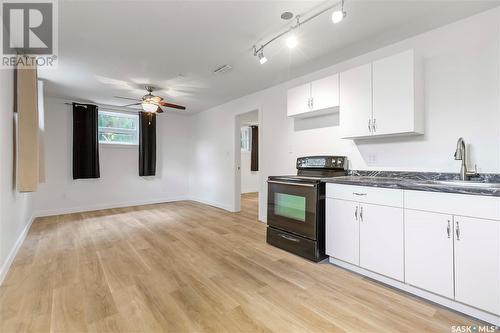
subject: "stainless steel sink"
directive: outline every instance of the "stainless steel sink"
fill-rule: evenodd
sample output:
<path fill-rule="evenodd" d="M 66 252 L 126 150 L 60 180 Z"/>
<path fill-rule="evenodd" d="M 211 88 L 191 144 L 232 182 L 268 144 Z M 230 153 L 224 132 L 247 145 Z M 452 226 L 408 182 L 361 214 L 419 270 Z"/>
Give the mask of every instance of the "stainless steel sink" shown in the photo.
<path fill-rule="evenodd" d="M 424 185 L 441 185 L 455 187 L 459 187 L 480 188 L 496 188 L 500 189 L 500 183 L 493 183 L 477 182 L 471 181 L 449 180 L 444 180 L 442 181 L 418 181 L 419 184 Z"/>

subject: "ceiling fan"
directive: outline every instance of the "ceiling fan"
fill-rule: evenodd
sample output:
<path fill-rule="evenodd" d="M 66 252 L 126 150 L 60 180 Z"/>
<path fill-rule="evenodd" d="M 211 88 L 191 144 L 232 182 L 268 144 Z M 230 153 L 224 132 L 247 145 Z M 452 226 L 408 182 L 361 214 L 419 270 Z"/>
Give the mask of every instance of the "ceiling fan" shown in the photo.
<path fill-rule="evenodd" d="M 137 105 L 141 105 L 143 110 L 150 113 L 164 113 L 163 107 L 184 110 L 186 109 L 186 107 L 170 103 L 164 102 L 162 97 L 157 96 L 153 95 L 154 87 L 147 85 L 146 84 L 145 89 L 149 92 L 140 99 L 137 99 L 125 97 L 115 96 L 116 98 L 127 99 L 136 101 L 138 102 L 122 106 L 123 107 L 128 107 Z"/>

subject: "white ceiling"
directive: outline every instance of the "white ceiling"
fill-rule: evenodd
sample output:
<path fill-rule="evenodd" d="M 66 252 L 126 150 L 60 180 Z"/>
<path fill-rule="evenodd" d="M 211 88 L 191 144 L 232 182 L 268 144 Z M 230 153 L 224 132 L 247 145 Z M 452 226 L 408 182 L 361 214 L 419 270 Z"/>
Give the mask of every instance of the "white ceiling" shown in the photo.
<path fill-rule="evenodd" d="M 265 40 L 284 29 L 287 23 L 279 18 L 283 10 L 299 14 L 313 13 L 337 1 L 104 1 L 77 1 L 59 0 L 59 68 L 40 71 L 39 76 L 46 80 L 47 95 L 80 101 L 90 101 L 100 104 L 123 105 L 128 103 L 112 96 L 139 97 L 146 93 L 141 87 L 146 83 L 162 88 L 157 93 L 171 102 L 186 105 L 190 113 L 199 112 L 241 96 L 266 88 L 287 80 L 338 62 L 341 56 L 348 56 L 352 51 L 378 47 L 431 29 L 499 5 L 499 1 L 372 1 L 346 0 L 347 18 L 337 26 L 331 23 L 329 11 L 298 29 L 299 46 L 291 51 L 285 48 L 283 40 L 278 40 L 266 49 L 267 63 L 261 66 L 250 50 L 254 42 Z M 232 71 L 219 75 L 212 74 L 214 69 L 227 63 L 233 67 Z"/>

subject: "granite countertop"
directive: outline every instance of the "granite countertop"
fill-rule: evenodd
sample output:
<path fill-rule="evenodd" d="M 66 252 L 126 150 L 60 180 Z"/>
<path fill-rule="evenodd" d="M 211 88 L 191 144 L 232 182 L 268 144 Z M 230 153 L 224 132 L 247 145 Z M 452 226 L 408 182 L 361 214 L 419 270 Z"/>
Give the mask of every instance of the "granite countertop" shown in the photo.
<path fill-rule="evenodd" d="M 491 196 L 500 196 L 500 175 L 496 174 L 483 174 L 469 181 L 459 181 L 458 174 L 446 173 L 431 173 L 376 171 L 349 171 L 348 176 L 342 177 L 336 177 L 322 180 L 325 182 L 352 185 L 399 189 L 427 191 L 478 195 Z"/>

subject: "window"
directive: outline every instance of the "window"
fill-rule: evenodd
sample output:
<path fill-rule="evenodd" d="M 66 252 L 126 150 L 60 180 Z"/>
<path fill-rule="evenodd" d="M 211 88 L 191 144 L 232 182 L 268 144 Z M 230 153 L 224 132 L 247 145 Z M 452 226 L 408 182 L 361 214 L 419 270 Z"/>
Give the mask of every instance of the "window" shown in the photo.
<path fill-rule="evenodd" d="M 132 114 L 116 112 L 99 111 L 98 118 L 98 133 L 99 143 L 104 144 L 138 145 L 138 141 L 139 121 L 137 114 Z"/>
<path fill-rule="evenodd" d="M 246 151 L 250 151 L 251 147 L 251 132 L 250 127 L 241 127 L 240 138 L 240 146 L 241 150 Z"/>

